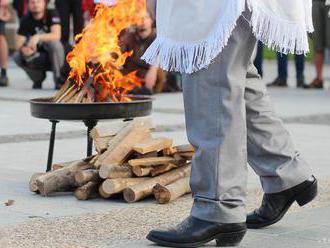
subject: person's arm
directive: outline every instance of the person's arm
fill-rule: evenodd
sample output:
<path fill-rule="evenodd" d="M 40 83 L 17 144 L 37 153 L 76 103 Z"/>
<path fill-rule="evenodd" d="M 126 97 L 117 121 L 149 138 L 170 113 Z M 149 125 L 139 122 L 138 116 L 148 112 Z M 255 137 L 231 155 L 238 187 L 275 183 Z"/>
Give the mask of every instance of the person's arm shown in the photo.
<path fill-rule="evenodd" d="M 41 42 L 58 41 L 60 41 L 61 37 L 61 28 L 60 24 L 55 24 L 51 26 L 51 28 L 50 33 L 36 34 L 31 37 L 27 46 L 34 50 L 36 50 L 37 44 Z"/>
<path fill-rule="evenodd" d="M 23 47 L 26 40 L 26 37 L 22 35 L 18 34 L 16 36 L 15 47 L 16 51 L 22 50 L 20 49 Z"/>

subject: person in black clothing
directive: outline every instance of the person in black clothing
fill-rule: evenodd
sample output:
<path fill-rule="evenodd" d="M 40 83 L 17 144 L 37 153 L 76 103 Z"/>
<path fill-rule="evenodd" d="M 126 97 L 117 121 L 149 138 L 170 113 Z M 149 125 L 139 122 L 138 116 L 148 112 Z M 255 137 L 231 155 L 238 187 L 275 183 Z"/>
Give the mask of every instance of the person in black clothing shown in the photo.
<path fill-rule="evenodd" d="M 17 51 L 14 56 L 14 59 L 17 65 L 24 69 L 33 82 L 33 88 L 40 89 L 44 80 L 46 77 L 46 71 L 50 69 L 53 73 L 55 85 L 56 89 L 60 88 L 64 81 L 61 76 L 61 68 L 64 62 L 64 50 L 60 41 L 61 37 L 61 32 L 60 19 L 56 11 L 46 9 L 46 0 L 28 0 L 28 7 L 29 13 L 22 18 L 20 24 L 16 41 L 16 49 Z"/>
<path fill-rule="evenodd" d="M 73 20 L 73 29 L 74 35 L 76 35 L 82 32 L 84 26 L 84 22 L 82 6 L 82 0 L 56 0 L 55 5 L 59 13 L 61 19 L 62 27 L 62 36 L 61 40 L 64 46 L 66 51 L 70 49 L 70 45 L 69 41 L 70 37 L 70 18 L 72 14 Z"/>
<path fill-rule="evenodd" d="M 10 17 L 10 14 L 8 8 L 8 2 L 3 0 L 0 0 L 0 87 L 3 87 L 8 86 L 8 78 L 7 74 L 8 60 L 8 46 L 5 35 L 5 25 L 6 21 L 8 21 Z"/>

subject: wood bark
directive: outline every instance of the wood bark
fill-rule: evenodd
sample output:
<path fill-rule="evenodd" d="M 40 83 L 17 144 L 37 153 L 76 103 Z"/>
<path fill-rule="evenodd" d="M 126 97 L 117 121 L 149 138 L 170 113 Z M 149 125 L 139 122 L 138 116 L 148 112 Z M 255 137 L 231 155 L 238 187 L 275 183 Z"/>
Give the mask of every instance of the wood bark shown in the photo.
<path fill-rule="evenodd" d="M 90 181 L 84 185 L 77 188 L 74 193 L 75 197 L 79 200 L 86 200 L 95 198 L 99 196 L 98 187 L 99 189 L 100 182 L 94 181 Z"/>
<path fill-rule="evenodd" d="M 79 171 L 75 173 L 75 180 L 77 185 L 82 186 L 86 184 L 91 181 L 97 182 L 101 180 L 98 170 L 92 169 L 89 169 L 85 170 Z"/>
<path fill-rule="evenodd" d="M 72 164 L 57 170 L 49 172 L 37 178 L 37 183 L 38 189 L 41 195 L 46 196 L 54 192 L 65 192 L 74 190 L 78 186 L 75 180 L 75 173 L 80 170 L 90 169 L 93 166 L 84 160 L 80 160 L 72 163 Z"/>
<path fill-rule="evenodd" d="M 37 184 L 37 178 L 40 176 L 46 174 L 44 173 L 40 172 L 42 173 L 35 173 L 31 176 L 29 184 L 29 188 L 31 192 L 39 193 L 38 187 Z"/>
<path fill-rule="evenodd" d="M 166 186 L 164 186 L 160 184 L 156 184 L 153 189 L 153 193 L 157 202 L 161 204 L 165 204 L 173 201 L 182 196 L 191 192 L 191 189 L 189 184 L 190 178 L 191 177 L 184 177 Z"/>
<path fill-rule="evenodd" d="M 111 195 L 122 192 L 125 188 L 144 182 L 150 178 L 146 178 L 140 177 L 142 178 L 125 178 L 113 179 L 109 179 L 105 180 L 102 184 L 102 190 L 107 194 Z"/>
<path fill-rule="evenodd" d="M 180 145 L 169 148 L 164 149 L 164 151 L 163 151 L 165 155 L 173 155 L 174 153 L 187 152 L 193 152 L 195 151 L 193 146 L 190 144 L 183 144 L 185 145 Z"/>
<path fill-rule="evenodd" d="M 148 176 L 153 169 L 152 167 L 146 167 L 134 166 L 136 167 L 132 167 L 132 170 L 135 175 L 139 177 Z"/>
<path fill-rule="evenodd" d="M 108 179 L 123 178 L 131 178 L 133 175 L 132 169 L 127 164 L 121 165 L 114 165 L 108 164 L 110 165 L 102 165 L 99 171 L 99 176 L 104 179 Z"/>
<path fill-rule="evenodd" d="M 175 158 L 166 156 L 164 157 L 155 157 L 145 158 L 133 159 L 128 161 L 129 165 L 133 167 L 138 166 L 144 167 L 162 165 L 167 164 L 173 162 L 175 162 Z"/>
<path fill-rule="evenodd" d="M 165 138 L 155 138 L 153 139 L 149 139 L 135 145 L 134 145 L 133 149 L 141 154 L 144 154 L 149 153 L 155 151 L 159 151 L 172 146 L 173 141 L 171 140 L 173 139 Z"/>
<path fill-rule="evenodd" d="M 156 176 L 167 172 L 178 167 L 178 165 L 172 163 L 168 163 L 170 164 L 167 164 L 159 166 L 152 168 L 152 170 L 150 172 L 151 176 L 154 177 Z"/>
<path fill-rule="evenodd" d="M 113 194 L 108 194 L 103 191 L 102 184 L 101 184 L 98 189 L 99 191 L 100 196 L 105 199 L 107 199 L 111 197 L 112 195 Z"/>
<path fill-rule="evenodd" d="M 161 175 L 150 179 L 146 181 L 127 188 L 124 191 L 124 199 L 128 202 L 135 202 L 144 198 L 152 194 L 152 190 L 153 188 L 157 183 L 165 186 L 181 178 L 185 177 L 190 176 L 191 167 L 190 165 L 186 165 L 186 166 L 181 167 Z"/>
<path fill-rule="evenodd" d="M 118 132 L 118 134 L 110 140 L 108 149 L 100 156 L 96 164 L 97 169 L 102 165 L 113 164 L 122 164 L 125 159 L 132 151 L 135 144 L 145 139 L 150 138 L 150 128 L 147 124 L 142 121 L 133 121 Z"/>

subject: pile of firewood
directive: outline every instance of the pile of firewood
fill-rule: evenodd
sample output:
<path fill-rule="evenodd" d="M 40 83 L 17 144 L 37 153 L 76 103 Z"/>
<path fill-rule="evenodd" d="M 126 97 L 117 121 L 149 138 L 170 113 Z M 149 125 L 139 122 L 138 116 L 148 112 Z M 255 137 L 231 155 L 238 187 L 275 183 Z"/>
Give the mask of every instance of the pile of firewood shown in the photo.
<path fill-rule="evenodd" d="M 129 121 L 114 125 L 108 125 L 94 128 L 91 133 L 96 148 L 97 154 L 82 160 L 56 164 L 53 165 L 52 171 L 45 173 L 36 173 L 31 177 L 30 184 L 30 191 L 39 193 L 44 197 L 56 192 L 73 192 L 77 199 L 82 200 L 91 199 L 97 197 L 110 198 L 115 195 L 122 194 L 126 202 L 136 202 L 149 196 L 154 195 L 158 203 L 168 203 L 190 192 L 189 179 L 191 167 L 190 162 L 194 153 L 194 149 L 190 144 L 177 146 L 173 146 L 172 140 L 168 138 L 152 138 L 151 133 L 152 128 L 149 121 L 137 120 Z"/>

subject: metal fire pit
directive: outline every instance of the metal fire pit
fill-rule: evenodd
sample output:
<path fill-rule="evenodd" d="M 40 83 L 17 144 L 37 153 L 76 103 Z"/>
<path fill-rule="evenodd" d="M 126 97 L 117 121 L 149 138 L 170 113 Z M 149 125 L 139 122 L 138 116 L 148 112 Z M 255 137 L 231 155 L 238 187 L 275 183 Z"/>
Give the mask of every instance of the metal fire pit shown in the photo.
<path fill-rule="evenodd" d="M 31 115 L 37 118 L 48 119 L 52 124 L 49 147 L 47 167 L 46 171 L 51 170 L 56 132 L 56 124 L 61 121 L 83 121 L 83 122 L 87 128 L 87 156 L 91 156 L 92 154 L 93 141 L 90 136 L 90 132 L 97 124 L 99 120 L 120 119 L 124 119 L 124 121 L 131 120 L 136 117 L 140 117 L 150 115 L 152 108 L 152 104 L 153 98 L 149 96 L 145 96 L 127 95 L 134 101 L 128 102 L 124 102 L 114 103 L 110 102 L 102 103 L 56 103 L 52 102 L 52 98 L 38 98 L 30 100 L 30 105 Z"/>

